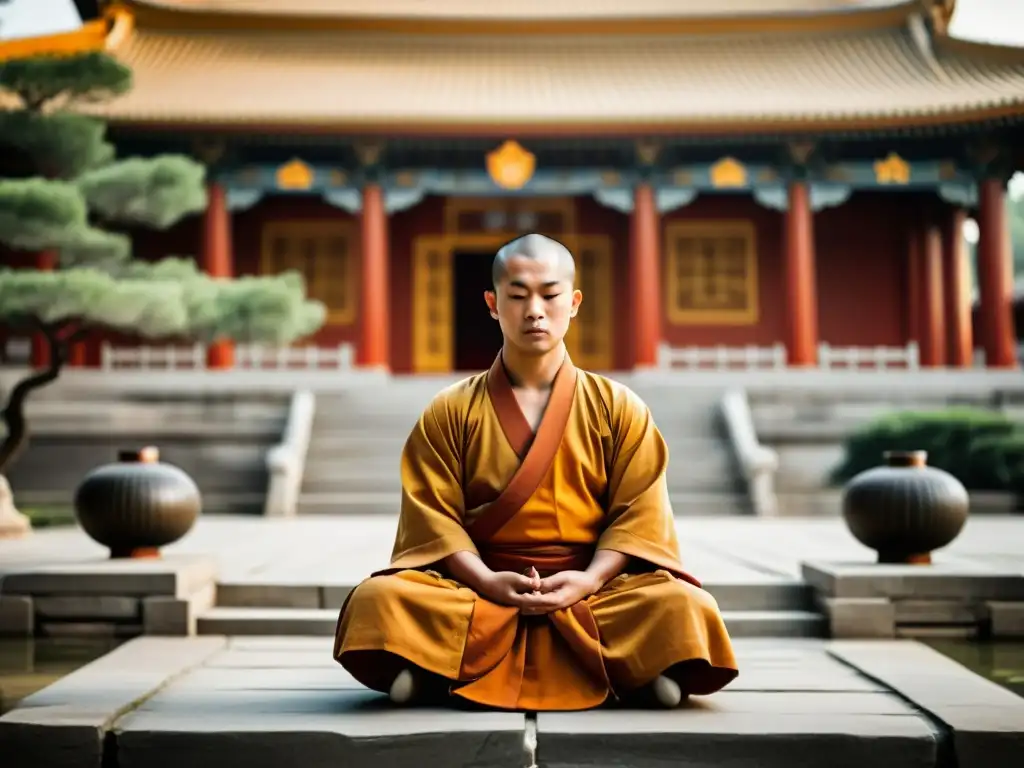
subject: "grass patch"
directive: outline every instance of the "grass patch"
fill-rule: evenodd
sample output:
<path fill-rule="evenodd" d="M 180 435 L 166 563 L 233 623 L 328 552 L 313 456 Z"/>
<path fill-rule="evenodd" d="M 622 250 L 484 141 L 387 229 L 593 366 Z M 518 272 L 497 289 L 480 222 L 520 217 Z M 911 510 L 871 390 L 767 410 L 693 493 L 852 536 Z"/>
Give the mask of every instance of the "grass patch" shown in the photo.
<path fill-rule="evenodd" d="M 19 507 L 19 511 L 26 515 L 35 529 L 42 528 L 78 525 L 73 507 L 62 505 L 43 506 L 37 505 L 29 507 Z"/>

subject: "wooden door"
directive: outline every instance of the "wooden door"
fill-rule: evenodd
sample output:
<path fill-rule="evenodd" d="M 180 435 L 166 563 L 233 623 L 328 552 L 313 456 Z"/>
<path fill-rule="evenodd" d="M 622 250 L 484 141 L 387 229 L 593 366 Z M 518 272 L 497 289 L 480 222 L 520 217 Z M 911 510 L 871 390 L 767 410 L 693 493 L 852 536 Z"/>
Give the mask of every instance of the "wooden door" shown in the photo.
<path fill-rule="evenodd" d="M 444 236 L 425 236 L 416 238 L 414 247 L 412 313 L 412 345 L 413 371 L 421 373 L 447 373 L 453 368 L 453 312 L 452 253 L 450 244 Z"/>
<path fill-rule="evenodd" d="M 577 263 L 576 286 L 583 294 L 583 301 L 566 337 L 566 345 L 573 362 L 581 368 L 596 371 L 609 371 L 614 365 L 613 321 L 612 252 L 610 239 L 605 236 L 575 236 L 567 244 L 573 251 Z"/>

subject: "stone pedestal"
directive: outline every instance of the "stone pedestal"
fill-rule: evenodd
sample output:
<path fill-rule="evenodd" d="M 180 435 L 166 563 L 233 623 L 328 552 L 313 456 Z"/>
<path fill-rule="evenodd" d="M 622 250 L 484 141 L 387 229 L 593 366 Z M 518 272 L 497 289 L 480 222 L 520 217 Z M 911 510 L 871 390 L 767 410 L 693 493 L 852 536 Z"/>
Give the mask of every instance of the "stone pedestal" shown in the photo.
<path fill-rule="evenodd" d="M 3 584 L 3 599 L 0 603 L 0 634 L 17 635 L 115 637 L 134 637 L 140 635 L 195 635 L 197 616 L 212 607 L 216 597 L 217 564 L 213 557 L 202 555 L 172 555 L 156 560 L 102 560 L 39 567 L 23 572 L 14 571 L 7 575 Z"/>
<path fill-rule="evenodd" d="M 803 579 L 815 590 L 816 599 L 829 621 L 830 635 L 835 638 L 952 637 L 984 637 L 999 638 L 1020 637 L 1024 630 L 1024 574 L 967 564 L 896 565 L 844 562 L 807 562 L 802 564 Z"/>
<path fill-rule="evenodd" d="M 18 511 L 14 505 L 13 494 L 6 478 L 0 474 L 0 538 L 12 538 L 24 536 L 31 532 L 31 525 L 28 517 Z"/>

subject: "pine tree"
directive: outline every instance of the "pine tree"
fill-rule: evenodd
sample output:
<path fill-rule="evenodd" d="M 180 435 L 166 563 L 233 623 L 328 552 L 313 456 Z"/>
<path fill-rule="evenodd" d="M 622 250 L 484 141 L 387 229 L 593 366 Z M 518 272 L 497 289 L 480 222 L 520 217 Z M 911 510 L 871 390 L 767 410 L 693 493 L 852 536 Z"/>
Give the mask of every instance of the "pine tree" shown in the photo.
<path fill-rule="evenodd" d="M 104 53 L 88 53 L 68 56 L 41 56 L 0 62 L 0 242 L 17 251 L 55 253 L 55 270 L 0 268 L 0 325 L 41 334 L 50 347 L 47 367 L 24 378 L 10 392 L 2 415 L 8 431 L 0 447 L 0 475 L 29 438 L 23 407 L 29 393 L 56 380 L 68 358 L 70 347 L 91 331 L 127 332 L 148 339 L 211 342 L 226 340 L 284 345 L 318 330 L 326 317 L 323 304 L 306 299 L 304 281 L 298 273 L 222 280 L 207 278 L 190 258 L 170 257 L 156 263 L 131 259 L 131 238 L 114 226 L 164 228 L 206 207 L 205 168 L 184 155 L 116 159 L 113 146 L 105 140 L 105 123 L 71 108 L 121 95 L 131 88 L 132 71 Z"/>

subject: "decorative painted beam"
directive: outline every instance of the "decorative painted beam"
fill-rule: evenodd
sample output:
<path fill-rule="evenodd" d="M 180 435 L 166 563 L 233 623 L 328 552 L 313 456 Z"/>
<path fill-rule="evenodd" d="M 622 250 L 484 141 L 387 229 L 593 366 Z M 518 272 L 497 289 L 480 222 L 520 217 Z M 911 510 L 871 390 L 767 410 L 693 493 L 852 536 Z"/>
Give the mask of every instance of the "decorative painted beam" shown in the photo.
<path fill-rule="evenodd" d="M 530 156 L 512 148 L 505 151 L 505 157 L 487 156 L 487 166 L 472 170 L 392 170 L 381 173 L 387 212 L 392 213 L 412 207 L 428 195 L 451 196 L 592 196 L 602 204 L 625 213 L 632 210 L 632 190 L 641 178 L 641 172 L 606 169 L 532 169 Z M 812 186 L 812 204 L 816 209 L 842 204 L 854 190 L 931 190 L 952 203 L 966 205 L 976 198 L 974 177 L 950 161 L 907 162 L 894 153 L 874 161 L 841 162 L 813 170 L 808 179 Z M 767 164 L 745 164 L 733 157 L 725 157 L 714 163 L 694 164 L 650 172 L 646 177 L 656 191 L 656 204 L 662 213 L 687 205 L 700 194 L 752 194 L 762 205 L 779 210 L 785 210 L 787 171 L 784 167 Z M 217 173 L 217 179 L 229 189 L 232 209 L 245 209 L 267 194 L 318 194 L 335 206 L 354 213 L 360 210 L 362 173 L 339 167 L 308 164 L 296 158 L 280 166 L 254 165 Z"/>

